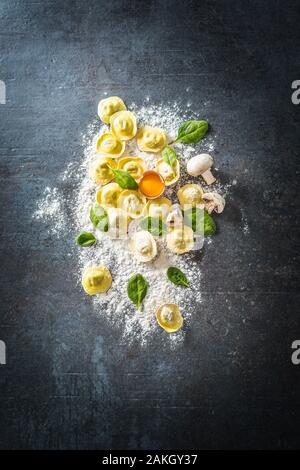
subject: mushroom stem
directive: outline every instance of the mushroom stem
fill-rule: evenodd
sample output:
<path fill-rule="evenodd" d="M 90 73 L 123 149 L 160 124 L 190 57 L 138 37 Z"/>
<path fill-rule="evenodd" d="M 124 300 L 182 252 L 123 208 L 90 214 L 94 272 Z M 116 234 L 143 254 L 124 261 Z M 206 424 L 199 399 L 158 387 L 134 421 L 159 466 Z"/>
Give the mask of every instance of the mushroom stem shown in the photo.
<path fill-rule="evenodd" d="M 208 185 L 209 185 L 213 184 L 216 180 L 216 179 L 213 175 L 210 170 L 206 170 L 205 172 L 201 173 L 202 178 L 203 178 Z"/>

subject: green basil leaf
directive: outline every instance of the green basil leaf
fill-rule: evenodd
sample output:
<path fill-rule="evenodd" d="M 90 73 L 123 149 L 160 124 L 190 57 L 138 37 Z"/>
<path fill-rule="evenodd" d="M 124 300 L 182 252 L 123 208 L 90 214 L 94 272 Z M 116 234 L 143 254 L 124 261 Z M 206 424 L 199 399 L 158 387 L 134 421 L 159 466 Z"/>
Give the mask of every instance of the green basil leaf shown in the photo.
<path fill-rule="evenodd" d="M 175 142 L 182 142 L 186 144 L 192 144 L 196 143 L 204 137 L 208 130 L 208 122 L 204 120 L 191 120 L 187 121 L 181 125 L 178 131 L 178 135 Z"/>
<path fill-rule="evenodd" d="M 187 225 L 192 228 L 192 229 L 195 233 L 200 235 L 205 233 L 204 232 L 204 223 L 203 216 L 204 218 L 204 213 L 203 209 L 199 209 L 199 208 L 194 207 L 184 211 L 184 220 L 186 224 Z"/>
<path fill-rule="evenodd" d="M 205 210 L 204 215 L 204 236 L 210 236 L 215 234 L 217 230 L 216 224 L 214 220 L 211 216 L 212 215 L 208 214 Z"/>
<path fill-rule="evenodd" d="M 174 149 L 168 146 L 166 146 L 162 151 L 161 153 L 164 160 L 167 164 L 171 166 L 171 168 L 176 169 L 177 155 Z"/>
<path fill-rule="evenodd" d="M 179 268 L 175 267 L 169 267 L 167 271 L 167 275 L 170 281 L 177 285 L 180 285 L 185 287 L 189 287 L 189 282 L 186 276 Z"/>
<path fill-rule="evenodd" d="M 113 171 L 116 183 L 123 189 L 129 189 L 134 190 L 138 189 L 138 185 L 134 178 L 127 172 L 122 170 L 116 170 L 110 167 L 111 170 Z"/>
<path fill-rule="evenodd" d="M 199 208 L 194 207 L 184 211 L 184 219 L 186 224 L 192 228 L 195 233 L 200 235 L 209 236 L 216 234 L 216 225 L 212 217 L 205 211 Z"/>
<path fill-rule="evenodd" d="M 108 222 L 108 215 L 105 209 L 97 203 L 96 203 L 91 207 L 90 212 L 90 219 L 94 226 L 98 229 L 104 232 L 107 232 L 109 227 Z"/>
<path fill-rule="evenodd" d="M 78 245 L 85 247 L 91 246 L 95 244 L 96 240 L 95 236 L 92 233 L 83 231 L 84 232 L 79 233 L 76 238 L 75 240 Z"/>
<path fill-rule="evenodd" d="M 142 304 L 142 302 L 147 293 L 148 285 L 147 281 L 144 278 L 141 274 L 135 274 L 129 279 L 127 287 L 127 291 L 129 299 L 138 307 L 136 308 L 140 308 Z"/>
<path fill-rule="evenodd" d="M 147 217 L 143 219 L 142 219 L 139 224 L 139 225 L 141 229 L 149 231 L 152 235 L 156 236 L 160 236 L 159 237 L 167 233 L 167 227 L 165 223 L 163 222 L 161 218 L 155 217 Z"/>

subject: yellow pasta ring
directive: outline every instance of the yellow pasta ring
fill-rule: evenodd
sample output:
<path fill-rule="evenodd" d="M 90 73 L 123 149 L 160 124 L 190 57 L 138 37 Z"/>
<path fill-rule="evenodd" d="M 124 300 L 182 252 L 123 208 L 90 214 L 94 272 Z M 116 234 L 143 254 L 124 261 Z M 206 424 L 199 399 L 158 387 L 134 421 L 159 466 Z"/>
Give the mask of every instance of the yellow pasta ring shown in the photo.
<path fill-rule="evenodd" d="M 144 209 L 143 216 L 146 217 L 148 216 L 153 217 L 158 217 L 164 219 L 167 217 L 169 210 L 172 205 L 172 203 L 168 198 L 164 197 L 159 197 L 157 198 L 152 200 L 148 200 L 146 205 Z M 157 206 L 157 210 L 151 211 L 151 206 L 153 209 L 153 206 Z M 158 209 L 161 208 L 160 210 Z"/>
<path fill-rule="evenodd" d="M 107 267 L 103 266 L 91 266 L 87 267 L 83 273 L 82 280 L 82 285 L 85 292 L 90 295 L 95 295 L 101 293 L 105 293 L 111 287 L 112 281 L 112 277 L 110 272 Z"/>
<path fill-rule="evenodd" d="M 178 305 L 170 303 L 171 304 L 167 303 L 160 306 L 156 311 L 156 318 L 159 326 L 169 333 L 175 332 L 182 328 L 183 324 L 183 318 L 180 311 Z"/>
<path fill-rule="evenodd" d="M 167 144 L 167 138 L 165 132 L 160 129 L 149 126 L 144 126 L 138 130 L 137 135 L 137 142 L 138 148 L 142 151 L 154 153 L 160 152 Z"/>
<path fill-rule="evenodd" d="M 110 168 L 116 169 L 117 165 L 115 160 L 109 157 L 101 156 L 94 160 L 89 169 L 89 175 L 92 180 L 98 184 L 104 185 L 108 183 L 113 180 L 114 174 Z"/>
<path fill-rule="evenodd" d="M 126 110 L 126 106 L 122 99 L 116 96 L 112 96 L 101 100 L 100 101 L 98 105 L 98 113 L 99 117 L 104 123 L 109 124 L 110 120 L 110 117 L 117 112 L 121 111 L 122 110 Z"/>
<path fill-rule="evenodd" d="M 166 187 L 167 186 L 169 186 L 177 182 L 180 176 L 180 165 L 178 159 L 176 162 L 175 168 L 173 168 L 167 163 L 162 159 L 161 159 L 157 161 L 156 166 L 156 170 L 164 179 Z M 168 168 L 166 167 L 170 167 L 168 172 L 166 171 Z M 165 167 L 166 169 L 165 171 L 164 169 Z"/>
<path fill-rule="evenodd" d="M 126 110 L 117 112 L 111 116 L 110 121 L 111 130 L 116 136 L 119 140 L 124 141 L 130 140 L 135 137 L 137 130 L 136 116 L 131 112 Z"/>
<path fill-rule="evenodd" d="M 136 157 L 122 157 L 118 162 L 118 169 L 126 171 L 138 182 L 141 178 L 143 174 L 147 169 L 145 162 L 142 158 Z"/>
<path fill-rule="evenodd" d="M 96 143 L 96 150 L 100 153 L 111 158 L 118 158 L 124 153 L 125 147 L 125 142 L 118 140 L 114 134 L 110 133 L 103 133 L 98 139 Z"/>

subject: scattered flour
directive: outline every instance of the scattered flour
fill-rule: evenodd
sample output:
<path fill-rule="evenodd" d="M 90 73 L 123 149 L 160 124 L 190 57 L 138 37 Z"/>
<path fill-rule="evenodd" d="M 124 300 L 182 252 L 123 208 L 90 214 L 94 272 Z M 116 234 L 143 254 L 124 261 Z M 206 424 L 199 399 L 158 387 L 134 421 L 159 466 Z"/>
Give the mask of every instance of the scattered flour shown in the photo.
<path fill-rule="evenodd" d="M 245 213 L 243 208 L 241 208 L 242 222 L 242 230 L 245 235 L 248 235 L 250 232 L 248 221 L 248 219 Z"/>
<path fill-rule="evenodd" d="M 62 204 L 58 188 L 45 187 L 43 199 L 39 201 L 38 206 L 32 217 L 37 220 L 41 220 L 49 223 L 49 230 L 51 234 L 59 237 L 65 224 L 64 213 L 62 209 Z M 52 222 L 55 221 L 55 223 Z"/>
<path fill-rule="evenodd" d="M 97 243 L 92 247 L 86 248 L 74 247 L 77 258 L 76 282 L 81 290 L 81 275 L 86 266 L 96 264 L 106 265 L 110 269 L 113 279 L 113 286 L 105 295 L 97 295 L 90 298 L 91 302 L 102 321 L 106 321 L 122 332 L 123 339 L 129 342 L 138 339 L 143 345 L 155 335 L 164 333 L 171 349 L 183 340 L 187 326 L 190 322 L 192 313 L 196 311 L 201 303 L 201 269 L 199 257 L 195 251 L 181 256 L 175 255 L 165 248 L 165 240 L 157 239 L 158 255 L 154 262 L 146 263 L 139 263 L 128 250 L 127 240 L 112 240 L 104 233 L 96 231 Z M 88 169 L 91 162 L 96 156 L 95 145 L 97 138 L 108 127 L 95 120 L 88 128 L 83 138 L 84 156 L 71 162 L 61 176 L 59 187 L 51 189 L 47 187 L 37 209 L 33 215 L 34 219 L 41 221 L 46 224 L 50 223 L 50 235 L 61 236 L 69 230 L 75 234 L 82 230 L 95 231 L 89 219 L 89 212 L 94 199 L 97 186 L 88 176 Z M 169 141 L 175 138 L 178 127 L 184 120 L 196 118 L 190 111 L 184 115 L 178 103 L 154 106 L 147 104 L 141 107 L 133 104 L 128 108 L 136 114 L 140 126 L 146 124 L 162 128 L 168 133 Z M 181 162 L 181 180 L 166 190 L 165 196 L 170 198 L 173 203 L 177 202 L 176 193 L 179 187 L 193 179 L 185 173 L 185 162 L 196 152 L 214 152 L 214 135 L 208 135 L 206 139 L 194 146 L 179 144 L 175 146 Z M 157 325 L 154 313 L 157 307 L 166 302 L 175 303 L 179 305 L 184 317 L 185 327 L 177 333 L 167 334 Z M 148 293 L 143 303 L 142 311 L 137 311 L 127 296 L 127 283 L 129 276 L 139 272 L 146 278 L 149 284 Z M 187 289 L 171 284 L 166 275 L 166 269 L 171 265 L 179 267 L 188 277 L 191 287 Z M 126 154 L 142 156 L 150 168 L 154 167 L 157 155 L 139 151 L 134 140 L 127 143 Z M 230 187 L 218 183 L 213 188 L 225 197 Z M 66 184 L 68 193 L 63 189 Z"/>

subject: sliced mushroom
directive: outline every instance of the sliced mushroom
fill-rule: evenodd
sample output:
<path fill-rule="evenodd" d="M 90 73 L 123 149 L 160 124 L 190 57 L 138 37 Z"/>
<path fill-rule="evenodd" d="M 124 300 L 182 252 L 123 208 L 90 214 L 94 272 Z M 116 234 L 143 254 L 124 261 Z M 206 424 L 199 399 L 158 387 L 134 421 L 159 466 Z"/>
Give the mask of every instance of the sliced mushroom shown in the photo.
<path fill-rule="evenodd" d="M 187 173 L 193 176 L 197 176 L 201 175 L 202 177 L 208 185 L 212 184 L 217 180 L 213 175 L 210 170 L 213 164 L 213 158 L 208 154 L 203 153 L 195 156 L 190 159 L 187 164 Z"/>
<path fill-rule="evenodd" d="M 225 205 L 225 199 L 219 194 L 214 192 L 210 192 L 208 193 L 204 193 L 202 197 L 205 207 L 206 211 L 210 214 L 213 210 L 214 211 L 219 214 L 219 213 L 223 212 Z"/>

